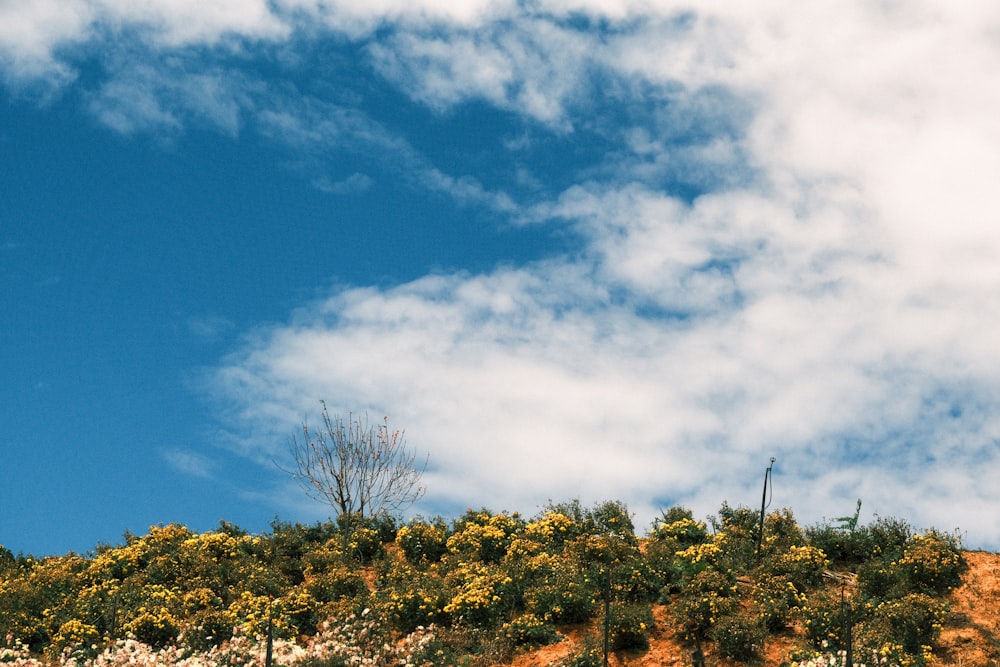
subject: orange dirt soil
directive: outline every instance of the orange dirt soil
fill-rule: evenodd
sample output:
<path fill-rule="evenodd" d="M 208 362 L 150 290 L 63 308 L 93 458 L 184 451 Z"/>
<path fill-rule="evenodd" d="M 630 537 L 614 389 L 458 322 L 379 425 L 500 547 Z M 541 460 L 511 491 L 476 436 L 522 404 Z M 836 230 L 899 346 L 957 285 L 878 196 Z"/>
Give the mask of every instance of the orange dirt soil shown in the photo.
<path fill-rule="evenodd" d="M 935 650 L 938 665 L 962 667 L 1000 667 L 1000 554 L 972 551 L 963 553 L 969 565 L 963 585 L 950 596 L 951 608 Z M 653 607 L 657 626 L 651 633 L 649 649 L 644 651 L 617 652 L 610 657 L 610 665 L 614 667 L 641 667 L 686 666 L 692 664 L 690 650 L 677 640 L 667 606 L 657 605 Z M 573 652 L 586 634 L 598 631 L 595 625 L 564 629 L 565 639 L 561 642 L 517 655 L 509 665 L 513 667 L 548 667 Z M 777 667 L 787 660 L 788 653 L 800 641 L 793 630 L 785 634 L 769 637 L 765 649 L 764 665 Z M 713 646 L 704 646 L 708 667 L 736 667 L 742 664 L 716 656 Z"/>

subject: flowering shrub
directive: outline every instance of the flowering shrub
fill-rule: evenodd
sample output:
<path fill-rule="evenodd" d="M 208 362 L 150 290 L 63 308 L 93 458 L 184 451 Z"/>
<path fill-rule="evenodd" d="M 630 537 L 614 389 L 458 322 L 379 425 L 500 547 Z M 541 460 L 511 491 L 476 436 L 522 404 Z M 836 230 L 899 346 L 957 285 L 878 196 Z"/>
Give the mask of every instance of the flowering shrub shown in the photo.
<path fill-rule="evenodd" d="M 155 647 L 161 647 L 175 641 L 180 631 L 180 625 L 178 619 L 165 607 L 156 607 L 148 610 L 140 610 L 139 614 L 124 625 L 124 630 L 139 641 Z"/>
<path fill-rule="evenodd" d="M 492 627 L 498 624 L 513 607 L 512 601 L 513 581 L 504 571 L 489 564 L 481 563 L 462 568 L 451 575 L 453 588 L 457 591 L 444 608 L 444 612 L 454 619 L 473 626 Z"/>
<path fill-rule="evenodd" d="M 413 521 L 398 530 L 395 541 L 406 559 L 411 563 L 416 564 L 438 562 L 447 551 L 447 536 L 445 527 L 440 523 L 430 523 L 423 521 Z"/>
<path fill-rule="evenodd" d="M 739 602 L 735 595 L 737 588 L 730 579 L 718 571 L 709 569 L 696 574 L 683 586 L 678 600 L 674 608 L 674 612 L 681 634 L 685 639 L 692 640 L 705 638 L 716 621 L 727 615 L 731 614 L 738 608 Z"/>
<path fill-rule="evenodd" d="M 893 568 L 898 578 L 905 583 L 906 589 L 912 592 L 936 595 L 944 595 L 960 585 L 962 576 L 968 567 L 955 541 L 935 531 L 930 531 L 924 534 L 915 536 L 905 548 L 902 557 L 893 563 Z"/>
<path fill-rule="evenodd" d="M 858 572 L 859 585 L 866 596 L 874 598 L 900 597 L 909 593 L 924 593 L 940 596 L 946 594 L 962 583 L 961 579 L 968 566 L 961 554 L 956 541 L 935 531 L 930 531 L 924 534 L 913 536 L 907 544 L 896 550 L 898 558 L 887 556 L 872 559 L 861 566 Z"/>
<path fill-rule="evenodd" d="M 653 540 L 670 540 L 676 543 L 677 547 L 681 549 L 700 544 L 706 541 L 708 537 L 705 523 L 695 521 L 691 516 L 685 516 L 674 521 L 668 522 L 663 521 L 657 522 L 651 531 L 649 537 Z"/>
<path fill-rule="evenodd" d="M 465 559 L 475 559 L 487 562 L 499 562 L 505 555 L 513 535 L 523 527 L 523 521 L 516 515 L 499 514 L 493 515 L 484 510 L 479 512 L 469 512 L 456 524 L 455 533 L 447 541 L 448 552 Z"/>
<path fill-rule="evenodd" d="M 655 623 L 651 608 L 648 604 L 634 603 L 625 603 L 623 604 L 613 604 L 610 609 L 609 632 L 610 643 L 613 650 L 632 649 L 645 649 L 649 647 L 649 633 Z"/>
<path fill-rule="evenodd" d="M 718 538 L 713 541 L 691 546 L 676 554 L 676 564 L 682 579 L 690 579 L 707 570 L 718 568 L 724 555 L 724 548 L 720 544 L 724 538 Z"/>
<path fill-rule="evenodd" d="M 722 656 L 745 662 L 758 661 L 762 654 L 767 630 L 763 624 L 757 617 L 744 613 L 736 613 L 719 619 L 711 631 L 710 636 L 716 643 Z"/>
<path fill-rule="evenodd" d="M 791 509 L 786 507 L 765 515 L 763 540 L 761 542 L 761 551 L 764 556 L 784 553 L 795 547 L 800 547 L 806 544 L 805 535 L 795 520 Z"/>
<path fill-rule="evenodd" d="M 771 555 L 763 562 L 761 569 L 762 573 L 772 577 L 783 577 L 790 582 L 799 590 L 805 590 L 819 585 L 822 581 L 824 570 L 829 567 L 829 562 L 823 552 L 816 547 L 791 545 L 788 550 L 777 554 Z"/>
<path fill-rule="evenodd" d="M 421 569 L 406 565 L 400 565 L 390 570 L 384 577 L 377 595 L 380 605 L 393 626 L 403 632 L 413 632 L 418 628 L 442 621 L 445 617 L 444 607 L 447 601 L 447 594 L 443 580 L 435 569 Z"/>
<path fill-rule="evenodd" d="M 543 516 L 525 525 L 523 533 L 524 538 L 543 545 L 550 551 L 559 551 L 565 543 L 581 535 L 584 527 L 566 515 L 559 512 L 546 512 Z"/>
<path fill-rule="evenodd" d="M 761 621 L 769 631 L 779 631 L 789 626 L 793 619 L 794 614 L 807 600 L 806 595 L 798 590 L 794 583 L 782 576 L 775 576 L 762 578 L 753 589 L 751 597 Z"/>
<path fill-rule="evenodd" d="M 797 615 L 801 622 L 806 635 L 816 649 L 829 645 L 842 646 L 842 631 L 845 618 L 840 605 L 840 600 L 825 594 L 809 598 L 806 603 L 798 608 Z M 855 618 L 859 615 L 855 606 L 852 606 L 849 611 Z"/>
<path fill-rule="evenodd" d="M 871 627 L 867 629 L 865 640 L 868 645 L 885 646 L 891 643 L 898 644 L 902 651 L 913 656 L 921 656 L 925 647 L 932 645 L 940 633 L 947 609 L 947 603 L 924 594 L 915 593 L 896 599 L 884 601 L 875 607 Z"/>
<path fill-rule="evenodd" d="M 766 630 L 805 635 L 812 648 L 798 659 L 821 660 L 816 651 L 840 644 L 845 621 L 834 585 L 823 586 L 829 556 L 796 525 L 788 509 L 767 516 L 761 554 L 755 554 L 756 512 L 724 505 L 712 535 L 683 508 L 670 508 L 641 544 L 631 532 L 631 519 L 624 505 L 612 501 L 587 510 L 575 502 L 551 507 L 527 523 L 516 514 L 470 511 L 454 522 L 414 520 L 397 529 L 392 521 L 349 521 L 306 526 L 275 523 L 271 533 L 253 537 L 224 522 L 214 531 L 198 535 L 177 524 L 153 527 L 143 538 L 128 534 L 120 547 L 100 547 L 92 557 L 18 558 L 0 549 L 0 660 L 23 667 L 40 667 L 37 656 L 46 655 L 46 667 L 123 667 L 127 664 L 202 667 L 262 665 L 263 639 L 271 626 L 277 664 L 313 667 L 462 664 L 470 667 L 507 662 L 517 646 L 555 642 L 561 625 L 594 620 L 608 599 L 614 649 L 645 646 L 652 626 L 651 600 L 669 603 L 680 637 L 689 641 L 714 642 L 718 655 L 744 661 L 759 659 L 759 639 Z M 947 608 L 941 598 L 959 584 L 966 567 L 956 539 L 933 531 L 915 536 L 904 522 L 881 520 L 853 532 L 865 535 L 873 551 L 857 569 L 857 589 L 848 589 L 854 641 L 859 655 L 874 650 L 880 661 L 906 667 L 927 665 Z M 586 646 L 572 651 L 563 665 L 590 666 L 596 653 Z M 397 548 L 385 551 L 385 540 L 394 540 Z"/>
<path fill-rule="evenodd" d="M 343 564 L 338 564 L 326 570 L 317 572 L 310 570 L 303 584 L 304 589 L 312 598 L 321 603 L 335 602 L 347 598 L 356 598 L 364 596 L 368 593 L 368 587 L 364 580 L 357 571 Z"/>
<path fill-rule="evenodd" d="M 527 645 L 532 646 L 541 646 L 551 644 L 562 640 L 553 624 L 531 613 L 527 613 L 517 617 L 503 626 L 503 631 L 510 640 L 517 646 Z"/>
<path fill-rule="evenodd" d="M 76 657 L 82 657 L 95 651 L 101 639 L 99 632 L 93 625 L 87 624 L 77 619 L 71 619 L 62 625 L 55 635 L 49 648 L 50 653 L 57 655 L 67 651 Z"/>
<path fill-rule="evenodd" d="M 564 563 L 563 565 L 552 569 L 536 583 L 526 590 L 524 596 L 524 605 L 528 611 L 548 622 L 569 624 L 581 622 L 590 618 L 594 615 L 597 606 L 598 592 L 596 584 L 586 571 L 580 569 L 572 563 Z"/>

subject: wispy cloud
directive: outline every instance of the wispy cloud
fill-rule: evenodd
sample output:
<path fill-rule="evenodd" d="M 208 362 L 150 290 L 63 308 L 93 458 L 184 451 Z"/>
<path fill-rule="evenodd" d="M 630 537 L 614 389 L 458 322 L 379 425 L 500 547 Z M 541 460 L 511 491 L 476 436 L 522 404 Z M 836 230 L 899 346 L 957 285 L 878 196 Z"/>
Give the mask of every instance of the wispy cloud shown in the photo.
<path fill-rule="evenodd" d="M 623 498 L 645 519 L 659 506 L 680 501 L 708 514 L 722 501 L 752 501 L 768 457 L 778 456 L 775 498 L 810 520 L 846 513 L 860 495 L 871 510 L 949 529 L 958 522 L 976 544 L 1000 545 L 1000 520 L 977 509 L 1000 501 L 991 479 L 1000 471 L 1000 356 L 992 337 L 1000 325 L 1000 237 L 994 191 L 1000 176 L 998 11 L 989 2 L 892 4 L 706 2 L 695 13 L 670 3 L 584 2 L 392 2 L 344 4 L 281 0 L 239 15 L 227 4 L 199 25 L 206 3 L 146 4 L 142 10 L 77 2 L 69 18 L 57 18 L 46 4 L 26 16 L 23 31 L 0 33 L 6 76 L 72 78 L 73 62 L 59 47 L 88 40 L 96 25 L 128 25 L 158 57 L 191 49 L 205 58 L 116 68 L 90 93 L 95 114 L 120 132 L 171 130 L 195 120 L 231 135 L 245 124 L 284 148 L 320 165 L 338 150 L 352 151 L 411 185 L 524 222 L 568 229 L 580 245 L 543 261 L 482 272 L 434 275 L 391 288 L 340 288 L 277 325 L 262 329 L 215 374 L 215 392 L 238 411 L 253 452 L 295 426 L 323 398 L 335 409 L 389 413 L 432 458 L 427 503 L 531 509 L 551 497 Z M 518 119 L 517 134 L 483 128 L 510 179 L 470 167 L 467 173 L 448 173 L 404 134 L 342 99 L 285 87 L 260 87 L 240 56 L 327 39 L 346 40 L 365 57 L 361 64 L 445 122 L 453 110 L 471 102 Z M 519 165 L 550 145 L 573 157 L 560 173 Z M 337 182 L 315 177 L 334 191 L 368 184 L 363 178 Z M 591 154 L 579 147 L 586 138 L 600 147 Z"/>
<path fill-rule="evenodd" d="M 337 181 L 333 181 L 324 175 L 313 180 L 313 185 L 320 190 L 333 194 L 340 195 L 348 195 L 359 194 L 367 191 L 374 187 L 375 182 L 370 176 L 360 173 L 354 173 L 344 179 Z"/>
<path fill-rule="evenodd" d="M 185 475 L 201 479 L 213 479 L 216 466 L 215 462 L 203 455 L 186 449 L 171 448 L 162 450 L 160 454 L 163 459 L 171 468 Z"/>
<path fill-rule="evenodd" d="M 220 339 L 234 328 L 234 323 L 227 318 L 215 315 L 191 317 L 187 323 L 188 330 L 197 340 L 205 342 L 213 342 Z"/>

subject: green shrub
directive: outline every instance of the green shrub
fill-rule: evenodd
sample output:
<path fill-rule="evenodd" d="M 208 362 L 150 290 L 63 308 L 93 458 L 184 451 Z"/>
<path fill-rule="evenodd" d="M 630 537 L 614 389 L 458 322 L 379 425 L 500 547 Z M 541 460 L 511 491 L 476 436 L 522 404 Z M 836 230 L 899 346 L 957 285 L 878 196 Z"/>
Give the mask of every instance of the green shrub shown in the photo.
<path fill-rule="evenodd" d="M 767 630 L 759 618 L 743 613 L 739 613 L 720 618 L 710 632 L 710 636 L 716 643 L 721 654 L 726 657 L 743 662 L 749 662 L 759 660 L 762 656 Z"/>
<path fill-rule="evenodd" d="M 454 534 L 446 541 L 448 551 L 463 560 L 478 560 L 488 563 L 498 563 L 503 559 L 514 536 L 524 528 L 524 521 L 516 514 L 492 514 L 486 510 L 475 512 L 470 510 L 454 524 Z"/>
<path fill-rule="evenodd" d="M 568 624 L 583 622 L 595 614 L 599 592 L 595 583 L 586 572 L 580 569 L 571 561 L 566 560 L 524 591 L 524 606 L 528 611 L 549 622 Z"/>
<path fill-rule="evenodd" d="M 794 548 L 803 547 L 806 543 L 805 535 L 795 520 L 791 509 L 786 507 L 778 511 L 771 512 L 765 516 L 763 538 L 761 542 L 761 556 L 766 557 L 785 553 Z M 756 533 L 759 529 L 759 523 L 753 533 L 756 540 Z"/>
<path fill-rule="evenodd" d="M 897 558 L 902 552 L 911 539 L 914 533 L 912 526 L 904 520 L 891 517 L 879 517 L 863 529 L 870 537 L 872 548 L 871 556 L 884 556 L 890 558 Z"/>
<path fill-rule="evenodd" d="M 795 612 L 807 599 L 805 595 L 799 591 L 793 583 L 783 576 L 769 576 L 759 580 L 751 595 L 754 604 L 761 620 L 767 629 L 773 632 L 779 631 L 789 626 L 792 621 Z"/>
<path fill-rule="evenodd" d="M 585 527 L 569 516 L 558 512 L 549 511 L 529 523 L 524 528 L 524 538 L 538 543 L 551 553 L 560 551 L 566 543 L 580 536 Z"/>
<path fill-rule="evenodd" d="M 897 572 L 889 558 L 879 557 L 867 561 L 858 566 L 857 577 L 858 588 L 863 597 L 871 599 L 880 599 L 888 597 L 897 597 L 906 591 L 902 590 L 904 586 L 897 576 Z"/>
<path fill-rule="evenodd" d="M 920 656 L 923 652 L 923 647 L 932 645 L 939 636 L 948 607 L 946 602 L 921 593 L 913 593 L 897 599 L 883 601 L 875 609 L 866 637 L 866 643 L 877 645 L 897 643 L 911 656 Z"/>
<path fill-rule="evenodd" d="M 855 566 L 871 558 L 874 551 L 874 543 L 872 533 L 864 528 L 848 531 L 826 524 L 806 528 L 805 533 L 808 543 L 824 552 L 833 564 L 843 566 Z"/>
<path fill-rule="evenodd" d="M 236 620 L 229 610 L 206 608 L 189 615 L 183 631 L 183 642 L 186 647 L 193 650 L 206 651 L 231 638 L 236 624 Z"/>
<path fill-rule="evenodd" d="M 963 575 L 968 567 L 956 540 L 932 530 L 924 534 L 915 536 L 905 548 L 902 556 L 892 564 L 897 576 L 910 592 L 942 596 L 961 585 Z"/>
<path fill-rule="evenodd" d="M 799 590 L 804 590 L 818 586 L 822 583 L 824 570 L 829 566 L 829 561 L 821 550 L 813 546 L 801 546 L 791 545 L 787 551 L 768 556 L 760 566 L 760 572 L 771 577 L 783 577 L 789 581 Z"/>
<path fill-rule="evenodd" d="M 649 633 L 654 625 L 654 619 L 650 605 L 638 603 L 619 603 L 610 605 L 609 633 L 610 645 L 613 650 L 640 649 L 647 649 L 649 645 Z"/>
<path fill-rule="evenodd" d="M 709 569 L 698 573 L 682 588 L 674 610 L 675 617 L 682 635 L 686 640 L 705 639 L 711 628 L 719 619 L 734 612 L 738 608 L 739 600 L 735 597 L 736 587 L 732 580 L 718 571 Z"/>
<path fill-rule="evenodd" d="M 180 624 L 174 615 L 167 609 L 160 607 L 141 612 L 125 625 L 125 630 L 130 633 L 139 641 L 154 647 L 162 647 L 175 641 L 180 631 Z"/>
<path fill-rule="evenodd" d="M 505 625 L 503 629 L 507 636 L 516 646 L 542 646 L 558 642 L 561 638 L 553 624 L 533 614 L 529 613 L 520 615 L 509 623 Z"/>
<path fill-rule="evenodd" d="M 439 561 L 447 551 L 447 531 L 443 521 L 428 522 L 420 520 L 415 520 L 400 528 L 396 535 L 395 542 L 409 562 L 416 564 L 423 563 L 431 563 Z"/>
<path fill-rule="evenodd" d="M 640 557 L 637 549 L 634 556 L 611 570 L 613 594 L 615 598 L 631 602 L 653 602 L 657 600 L 662 588 L 662 584 L 657 572 L 653 570 L 648 560 Z"/>
<path fill-rule="evenodd" d="M 831 645 L 838 647 L 842 645 L 842 632 L 844 617 L 840 604 L 840 600 L 824 594 L 810 597 L 805 604 L 798 608 L 797 614 L 807 638 L 815 648 L 819 649 Z"/>
<path fill-rule="evenodd" d="M 310 572 L 303 585 L 305 590 L 317 601 L 323 603 L 333 602 L 348 598 L 362 597 L 368 593 L 368 588 L 363 578 L 353 569 L 343 564 L 339 564 L 318 574 Z"/>
<path fill-rule="evenodd" d="M 450 600 L 444 605 L 444 612 L 453 620 L 473 627 L 492 628 L 498 626 L 503 619 L 507 618 L 514 607 L 513 603 L 515 591 L 513 579 L 503 570 L 490 563 L 470 563 L 450 573 L 446 579 L 450 589 Z"/>
<path fill-rule="evenodd" d="M 697 522 L 692 518 L 687 516 L 668 522 L 669 513 L 664 513 L 662 519 L 654 522 L 649 534 L 650 540 L 671 540 L 676 543 L 678 550 L 707 541 L 708 537 L 707 528 L 705 522 Z"/>
<path fill-rule="evenodd" d="M 718 518 L 711 517 L 710 521 L 716 531 L 713 541 L 720 549 L 720 556 L 724 561 L 724 569 L 731 569 L 737 572 L 749 572 L 756 564 L 756 539 L 759 527 L 760 512 L 743 506 L 732 508 L 725 501 L 720 509 Z"/>
<path fill-rule="evenodd" d="M 365 563 L 385 555 L 385 548 L 380 533 L 376 529 L 364 526 L 355 528 L 346 535 L 345 551 L 360 562 Z"/>
<path fill-rule="evenodd" d="M 445 617 L 444 608 L 447 602 L 448 593 L 440 576 L 433 570 L 416 568 L 407 564 L 394 566 L 382 575 L 377 596 L 379 604 L 394 628 L 404 633 L 412 632 L 418 627 L 441 622 Z"/>

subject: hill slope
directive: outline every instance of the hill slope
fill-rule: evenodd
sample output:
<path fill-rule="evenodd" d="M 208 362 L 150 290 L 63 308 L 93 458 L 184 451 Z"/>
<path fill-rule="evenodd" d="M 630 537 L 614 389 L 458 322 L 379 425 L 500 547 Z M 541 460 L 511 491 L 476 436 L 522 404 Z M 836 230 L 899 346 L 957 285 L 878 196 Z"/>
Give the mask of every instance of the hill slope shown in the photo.
<path fill-rule="evenodd" d="M 1000 554 L 977 551 L 964 551 L 969 568 L 963 579 L 963 584 L 950 595 L 951 610 L 944 625 L 935 653 L 940 665 L 987 667 L 1000 666 Z M 674 637 L 668 607 L 658 604 L 654 609 L 658 628 L 650 635 L 650 647 L 647 651 L 618 653 L 609 660 L 612 666 L 648 667 L 691 666 L 690 652 Z M 519 655 L 511 663 L 511 667 L 546 667 L 569 655 L 580 643 L 584 635 L 595 630 L 592 624 L 571 630 L 565 641 Z M 768 666 L 780 666 L 796 643 L 794 632 L 771 639 L 766 649 Z M 736 667 L 743 664 L 718 657 L 708 652 L 708 664 L 720 667 Z"/>

